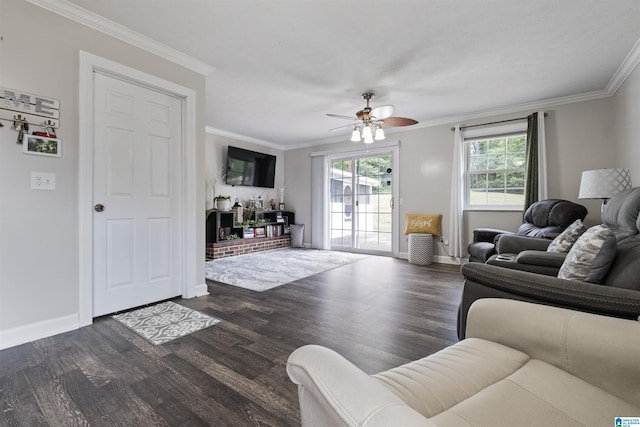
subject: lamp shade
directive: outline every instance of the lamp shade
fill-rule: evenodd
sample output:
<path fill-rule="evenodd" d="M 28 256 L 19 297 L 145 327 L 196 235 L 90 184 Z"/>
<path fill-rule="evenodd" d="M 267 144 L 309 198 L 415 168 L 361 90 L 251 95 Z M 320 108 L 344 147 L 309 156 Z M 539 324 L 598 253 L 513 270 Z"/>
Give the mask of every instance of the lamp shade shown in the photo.
<path fill-rule="evenodd" d="M 582 172 L 578 199 L 607 199 L 612 197 L 612 196 L 625 190 L 631 188 L 631 181 L 628 169 L 600 169 L 596 170 L 591 170 Z"/>

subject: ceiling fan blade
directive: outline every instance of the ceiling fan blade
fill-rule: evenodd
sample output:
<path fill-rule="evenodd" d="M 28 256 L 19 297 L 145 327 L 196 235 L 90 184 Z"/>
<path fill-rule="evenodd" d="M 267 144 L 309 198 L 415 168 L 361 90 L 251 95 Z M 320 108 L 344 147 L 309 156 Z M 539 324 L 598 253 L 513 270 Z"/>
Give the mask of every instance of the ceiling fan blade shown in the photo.
<path fill-rule="evenodd" d="M 329 113 L 325 114 L 330 117 L 342 119 L 352 120 L 356 120 L 358 118 L 351 116 L 340 115 L 334 114 L 327 114 Z"/>
<path fill-rule="evenodd" d="M 395 108 L 393 105 L 382 105 L 384 106 L 380 106 L 373 109 L 370 114 L 378 119 L 384 119 L 394 114 Z"/>
<path fill-rule="evenodd" d="M 329 130 L 329 132 L 337 130 L 342 129 L 349 127 L 354 127 L 358 125 L 360 123 L 358 122 L 355 123 L 341 126 L 340 126 Z"/>
<path fill-rule="evenodd" d="M 419 122 L 413 119 L 400 117 L 388 117 L 383 120 L 384 125 L 392 127 L 407 126 L 413 125 L 418 123 Z"/>

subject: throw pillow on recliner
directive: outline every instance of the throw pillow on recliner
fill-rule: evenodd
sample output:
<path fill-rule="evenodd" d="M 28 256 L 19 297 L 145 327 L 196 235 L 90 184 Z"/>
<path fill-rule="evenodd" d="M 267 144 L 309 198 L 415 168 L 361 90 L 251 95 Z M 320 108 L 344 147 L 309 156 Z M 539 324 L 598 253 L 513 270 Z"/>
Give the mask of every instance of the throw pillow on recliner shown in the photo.
<path fill-rule="evenodd" d="M 559 235 L 551 242 L 547 249 L 547 252 L 568 253 L 578 239 L 587 229 L 579 218 L 578 219 L 570 225 Z"/>
<path fill-rule="evenodd" d="M 581 235 L 570 250 L 558 273 L 558 278 L 583 281 L 594 283 L 601 283 L 608 271 L 617 253 L 617 242 L 614 234 L 608 227 L 601 225 L 597 225 L 590 228 Z"/>

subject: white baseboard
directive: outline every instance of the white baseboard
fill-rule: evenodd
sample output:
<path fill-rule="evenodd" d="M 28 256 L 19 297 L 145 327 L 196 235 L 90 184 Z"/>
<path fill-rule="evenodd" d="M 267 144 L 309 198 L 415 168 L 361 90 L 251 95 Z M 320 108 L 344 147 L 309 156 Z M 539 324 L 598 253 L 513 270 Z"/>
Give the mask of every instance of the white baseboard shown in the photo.
<path fill-rule="evenodd" d="M 66 316 L 47 320 L 13 328 L 6 330 L 0 332 L 0 350 L 12 347 L 55 335 L 66 332 L 79 329 L 81 326 L 79 322 L 78 313 Z M 195 287 L 195 297 L 209 295 L 207 284 L 203 284 Z"/>
<path fill-rule="evenodd" d="M 43 338 L 78 329 L 79 327 L 78 313 L 53 319 L 47 319 L 47 320 L 13 328 L 4 331 L 0 331 L 0 350 L 34 341 Z"/>
<path fill-rule="evenodd" d="M 196 286 L 195 293 L 195 297 L 206 296 L 204 295 L 209 295 L 208 288 L 208 287 L 205 282 L 205 284 L 203 284 Z"/>
<path fill-rule="evenodd" d="M 463 258 L 463 259 L 446 256 L 440 255 L 435 255 L 432 260 L 436 263 L 456 265 L 461 265 L 465 263 L 467 259 Z M 398 258 L 403 259 L 408 259 L 408 252 L 398 252 Z"/>

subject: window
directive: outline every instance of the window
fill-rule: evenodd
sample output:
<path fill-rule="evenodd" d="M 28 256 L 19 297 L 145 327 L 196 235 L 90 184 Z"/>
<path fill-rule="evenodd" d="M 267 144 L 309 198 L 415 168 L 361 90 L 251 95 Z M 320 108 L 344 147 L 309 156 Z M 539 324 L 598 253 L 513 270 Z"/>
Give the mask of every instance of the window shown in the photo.
<path fill-rule="evenodd" d="M 465 139 L 467 154 L 465 203 L 467 209 L 522 209 L 524 202 L 526 143 L 526 132 L 513 134 Z"/>

